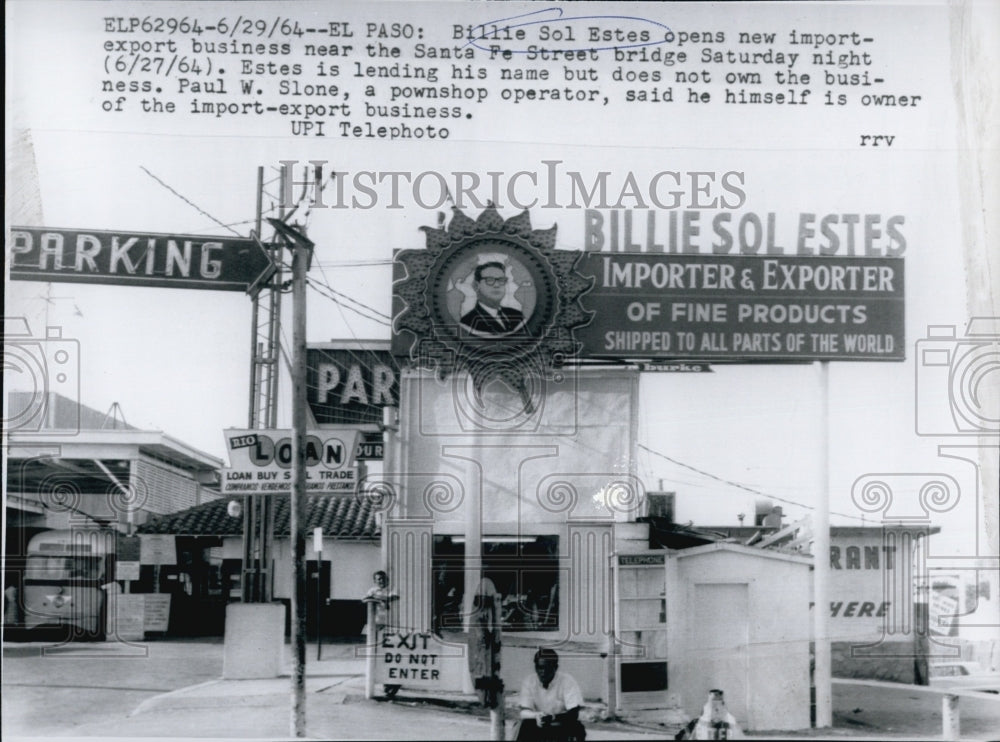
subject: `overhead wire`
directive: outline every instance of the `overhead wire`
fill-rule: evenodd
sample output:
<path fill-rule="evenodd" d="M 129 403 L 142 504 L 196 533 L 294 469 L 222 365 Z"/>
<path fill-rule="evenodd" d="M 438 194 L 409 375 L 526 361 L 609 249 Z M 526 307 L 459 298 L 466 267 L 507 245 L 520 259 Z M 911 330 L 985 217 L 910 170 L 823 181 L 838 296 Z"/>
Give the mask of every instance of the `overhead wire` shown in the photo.
<path fill-rule="evenodd" d="M 362 310 L 348 304 L 344 304 L 341 300 L 341 298 L 345 299 L 371 312 L 378 312 L 364 304 L 322 285 L 315 281 L 307 278 L 307 285 L 321 295 L 333 301 L 338 308 L 347 309 L 364 318 L 378 323 L 387 327 L 391 326 L 391 322 L 387 315 L 380 313 L 376 314 L 367 314 Z M 348 324 L 347 326 L 353 337 L 355 335 Z"/>
<path fill-rule="evenodd" d="M 387 265 L 391 265 L 394 261 L 390 258 L 384 259 L 360 260 L 325 261 L 315 260 L 313 264 L 322 267 L 370 267 Z"/>
<path fill-rule="evenodd" d="M 676 465 L 732 487 L 748 492 L 755 495 L 809 510 L 817 510 L 815 506 L 810 505 L 771 494 L 748 486 L 741 483 L 732 481 L 703 470 L 668 456 L 643 444 L 638 444 L 639 448 L 651 454 Z M 866 521 L 863 517 L 839 512 L 831 510 L 830 513 L 838 516 L 861 521 Z"/>
<path fill-rule="evenodd" d="M 365 318 L 387 326 L 391 326 L 391 317 L 377 309 L 334 289 L 326 283 L 321 283 L 316 279 L 307 277 L 306 281 L 308 286 L 318 293 L 336 304 L 352 311 Z M 348 305 L 341 305 L 340 299 L 350 302 L 357 307 Z M 286 269 L 291 267 L 284 261 L 281 266 Z"/>
<path fill-rule="evenodd" d="M 206 211 L 170 186 L 144 166 L 140 165 L 140 169 L 162 186 L 189 205 L 194 208 L 205 217 L 210 219 L 218 225 L 228 230 L 239 237 L 244 237 L 241 234 L 228 225 Z"/>
<path fill-rule="evenodd" d="M 309 287 L 335 304 L 348 331 L 356 342 L 361 343 L 343 311 L 347 309 L 364 318 L 391 327 L 391 317 L 372 307 L 332 288 L 323 266 L 317 260 L 312 264 L 318 266 L 322 275 L 322 281 L 307 276 L 306 281 Z M 287 364 L 290 362 L 286 348 L 287 342 L 282 327 L 282 332 L 279 338 L 279 349 Z M 283 218 L 287 220 L 301 205 L 309 191 L 308 183 L 304 181 L 302 195 L 295 207 Z M 321 171 L 315 168 L 313 171 L 320 194 L 325 187 L 325 183 L 321 183 Z M 355 361 L 363 364 L 364 360 L 348 347 L 344 349 Z M 308 221 L 312 209 L 307 208 L 303 215 L 304 220 Z M 307 370 L 318 373 L 319 369 L 307 365 Z M 373 413 L 372 422 L 379 422 L 380 418 Z M 341 299 L 352 303 L 361 309 L 344 303 Z"/>
<path fill-rule="evenodd" d="M 329 283 L 324 273 L 322 284 L 314 279 L 307 279 L 308 281 L 316 283 L 332 294 L 353 304 L 381 318 L 386 321 L 391 321 L 391 316 L 369 305 L 333 288 Z M 321 273 L 323 272 L 321 267 Z"/>
<path fill-rule="evenodd" d="M 387 326 L 391 326 L 391 317 L 384 313 L 333 288 L 325 272 L 324 265 L 318 261 L 314 264 L 319 268 L 322 276 L 322 283 L 314 278 L 306 278 L 307 284 L 316 291 L 327 298 L 332 300 L 341 312 L 344 307 L 365 318 Z M 302 182 L 302 194 L 290 212 L 284 216 L 283 220 L 287 221 L 305 202 L 310 191 L 308 180 Z M 314 185 L 321 197 L 327 183 L 322 177 L 322 170 L 318 167 L 313 170 Z M 307 221 L 311 215 L 311 207 L 307 207 L 302 217 Z M 347 320 L 342 316 L 349 331 L 354 338 L 354 332 Z M 340 298 L 350 303 L 350 305 L 341 305 Z M 330 177 L 334 177 L 336 173 L 332 173 Z"/>

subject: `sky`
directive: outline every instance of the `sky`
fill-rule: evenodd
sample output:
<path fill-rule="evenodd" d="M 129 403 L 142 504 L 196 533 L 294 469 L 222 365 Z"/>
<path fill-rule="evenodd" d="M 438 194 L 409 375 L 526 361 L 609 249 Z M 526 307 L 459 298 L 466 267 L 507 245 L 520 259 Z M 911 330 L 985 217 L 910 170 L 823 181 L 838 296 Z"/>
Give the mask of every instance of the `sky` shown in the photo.
<path fill-rule="evenodd" d="M 904 91 L 922 92 L 926 104 L 909 111 L 814 105 L 795 109 L 615 103 L 606 107 L 503 103 L 498 82 L 490 80 L 491 99 L 447 141 L 392 141 L 340 137 L 293 137 L 272 121 L 101 111 L 101 19 L 125 5 L 9 3 L 7 51 L 8 167 L 7 224 L 213 235 L 248 234 L 255 213 L 257 167 L 265 168 L 265 215 L 277 213 L 279 162 L 323 160 L 326 171 L 487 172 L 545 172 L 546 161 L 586 175 L 632 173 L 641 183 L 663 170 L 744 173 L 745 211 L 776 215 L 779 242 L 793 243 L 799 213 L 904 215 L 907 360 L 900 362 L 832 362 L 825 385 L 818 364 L 714 365 L 710 374 L 643 373 L 640 383 L 636 472 L 649 488 L 678 492 L 677 518 L 703 524 L 737 524 L 740 512 L 752 520 L 755 500 L 771 497 L 793 521 L 807 514 L 822 488 L 821 462 L 828 451 L 830 502 L 834 524 L 860 524 L 857 483 L 881 476 L 895 490 L 894 514 L 919 513 L 919 488 L 934 473 L 953 477 L 962 495 L 933 521 L 942 524 L 941 552 L 971 555 L 979 547 L 966 534 L 984 531 L 974 466 L 939 454 L 938 445 L 968 443 L 970 438 L 917 435 L 914 422 L 918 405 L 947 421 L 948 381 L 918 362 L 928 325 L 954 325 L 960 338 L 971 312 L 968 295 L 990 268 L 981 226 L 969 223 L 977 204 L 991 204 L 984 191 L 965 181 L 970 172 L 968 131 L 976 128 L 955 102 L 951 66 L 964 64 L 949 46 L 948 15 L 941 4 L 844 10 L 819 5 L 784 16 L 782 7 L 733 8 L 721 19 L 706 7 L 642 10 L 677 29 L 794 28 L 802 21 L 837 29 L 862 28 L 876 37 L 877 70 Z M 224 456 L 222 429 L 246 424 L 251 342 L 251 301 L 241 293 L 17 281 L 6 284 L 5 316 L 24 316 L 37 338 L 54 325 L 78 355 L 79 401 L 104 412 L 117 402 L 131 425 L 161 431 L 218 457 Z M 383 194 L 375 208 L 317 209 L 299 215 L 317 249 L 310 279 L 325 288 L 308 294 L 308 342 L 390 338 L 392 251 L 424 247 L 420 226 L 436 226 L 442 207 L 405 190 L 396 209 Z M 566 206 L 530 211 L 534 228 L 558 227 L 557 249 L 583 248 L 584 210 Z M 429 3 L 382 4 L 374 12 L 344 3 L 342 15 L 361 24 L 368 14 L 427 21 Z M 857 137 L 868 132 L 891 132 L 897 138 L 891 148 L 860 148 Z M 208 18 L 234 9 L 219 2 L 176 8 Z M 304 19 L 325 17 L 322 5 L 295 4 Z M 458 13 L 471 22 L 490 20 L 465 6 Z M 282 344 L 290 348 L 290 314 L 285 312 Z M 41 43 L 61 47 L 60 55 L 36 54 Z M 278 422 L 290 426 L 289 406 L 283 403 Z M 512 218 L 520 209 L 503 203 L 500 214 Z M 442 45 L 450 44 L 446 28 L 436 28 Z M 566 202 L 566 181 L 559 180 L 559 201 Z M 617 65 L 605 62 L 600 74 L 610 75 Z M 995 367 L 985 383 L 998 387 Z"/>

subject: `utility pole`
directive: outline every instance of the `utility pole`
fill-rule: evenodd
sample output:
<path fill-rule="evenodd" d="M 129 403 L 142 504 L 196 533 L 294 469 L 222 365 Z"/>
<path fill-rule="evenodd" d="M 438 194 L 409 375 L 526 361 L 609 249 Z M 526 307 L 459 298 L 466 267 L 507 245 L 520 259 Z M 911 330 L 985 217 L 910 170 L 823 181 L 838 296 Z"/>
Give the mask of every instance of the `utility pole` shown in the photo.
<path fill-rule="evenodd" d="M 831 647 L 829 629 L 830 526 L 830 496 L 829 492 L 830 470 L 829 362 L 824 360 L 819 362 L 819 371 L 821 391 L 821 457 L 818 486 L 819 495 L 813 524 L 814 538 L 814 608 L 814 664 L 813 681 L 815 689 L 816 716 L 815 727 L 819 729 L 832 727 Z"/>
<path fill-rule="evenodd" d="M 291 627 L 294 660 L 292 678 L 291 734 L 296 737 L 305 737 L 306 710 L 305 683 L 307 604 L 307 580 L 305 559 L 307 507 L 306 452 L 305 445 L 307 434 L 306 354 L 306 277 L 314 244 L 299 230 L 277 219 L 268 220 L 292 250 L 293 340 L 292 378 L 293 386 L 292 419 L 293 463 L 294 474 L 290 505 L 290 532 L 294 572 Z"/>
<path fill-rule="evenodd" d="M 273 429 L 277 426 L 280 306 L 282 277 L 280 247 L 264 246 L 278 267 L 270 281 L 263 285 L 251 287 L 252 298 L 251 359 L 248 427 L 254 429 Z M 247 497 L 243 515 L 243 557 L 241 581 L 241 595 L 243 603 L 270 603 L 272 595 L 271 561 L 273 538 L 273 497 L 269 495 L 252 495 Z M 262 233 L 264 182 L 264 167 L 258 167 L 256 217 L 254 237 L 259 240 Z M 286 207 L 282 205 L 278 215 L 283 216 Z M 282 171 L 282 189 L 284 186 L 284 172 Z"/>
<path fill-rule="evenodd" d="M 295 575 L 292 613 L 295 665 L 293 675 L 294 688 L 292 733 L 297 737 L 305 737 L 305 712 L 306 612 L 305 526 L 307 509 L 306 464 L 306 358 L 306 265 L 308 258 L 307 247 L 296 242 L 293 259 L 293 415 L 293 431 L 294 475 L 291 508 L 291 529 Z"/>

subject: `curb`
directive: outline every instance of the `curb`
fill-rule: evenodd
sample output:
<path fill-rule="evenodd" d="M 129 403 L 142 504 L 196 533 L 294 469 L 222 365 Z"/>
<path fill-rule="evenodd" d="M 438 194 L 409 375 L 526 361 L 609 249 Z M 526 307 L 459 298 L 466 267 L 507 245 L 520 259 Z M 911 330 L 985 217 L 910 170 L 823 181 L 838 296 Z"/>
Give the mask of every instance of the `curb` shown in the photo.
<path fill-rule="evenodd" d="M 147 706 L 153 707 L 160 701 L 176 695 L 182 695 L 199 688 L 203 688 L 221 683 L 222 679 L 206 681 L 205 682 L 177 689 L 145 699 L 127 715 L 131 717 L 148 712 Z"/>

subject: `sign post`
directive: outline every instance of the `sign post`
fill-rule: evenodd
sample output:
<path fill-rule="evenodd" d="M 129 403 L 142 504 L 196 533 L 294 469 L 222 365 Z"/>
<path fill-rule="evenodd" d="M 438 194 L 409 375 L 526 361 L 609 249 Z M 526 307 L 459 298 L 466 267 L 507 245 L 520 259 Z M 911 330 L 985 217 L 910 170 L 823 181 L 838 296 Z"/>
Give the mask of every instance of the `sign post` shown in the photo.
<path fill-rule="evenodd" d="M 364 601 L 366 608 L 366 661 L 365 684 L 365 697 L 367 701 L 374 698 L 376 664 L 376 654 L 378 650 L 379 634 L 376 628 L 375 619 L 376 614 L 375 605 L 376 601 L 368 599 Z"/>
<path fill-rule="evenodd" d="M 476 690 L 484 706 L 490 709 L 491 727 L 491 740 L 504 740 L 505 717 L 504 685 L 500 676 L 502 639 L 501 634 L 502 597 L 490 578 L 482 578 L 473 601 L 473 614 L 470 618 L 470 625 L 468 637 L 468 658 L 469 672 Z"/>
<path fill-rule="evenodd" d="M 131 592 L 131 582 L 140 580 L 141 550 L 141 542 L 139 537 L 129 535 L 118 540 L 115 579 L 125 582 L 124 590 L 126 594 Z"/>
<path fill-rule="evenodd" d="M 323 532 L 321 527 L 317 527 L 313 529 L 313 542 L 314 550 L 317 555 L 317 568 L 316 577 L 317 581 L 316 590 L 316 623 L 317 645 L 317 661 L 321 660 L 322 625 L 321 618 L 321 610 L 322 602 L 321 598 L 322 562 Z"/>

